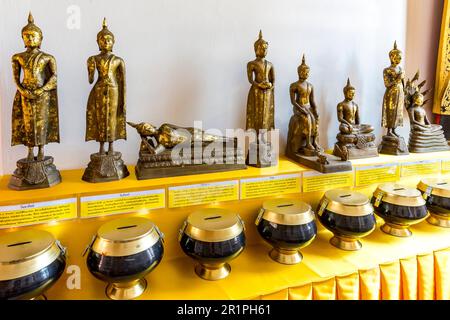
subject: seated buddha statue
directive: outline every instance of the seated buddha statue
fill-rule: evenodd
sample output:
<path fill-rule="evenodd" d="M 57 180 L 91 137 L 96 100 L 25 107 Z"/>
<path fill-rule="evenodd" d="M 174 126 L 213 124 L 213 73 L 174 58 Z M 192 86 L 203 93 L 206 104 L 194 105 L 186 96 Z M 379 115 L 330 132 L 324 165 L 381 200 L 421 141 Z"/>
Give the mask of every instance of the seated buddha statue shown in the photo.
<path fill-rule="evenodd" d="M 371 125 L 360 123 L 359 106 L 353 101 L 356 91 L 348 79 L 347 84 L 343 91 L 345 99 L 337 105 L 337 116 L 340 123 L 339 132 L 333 153 L 334 155 L 346 160 L 364 158 L 378 156 L 378 152 L 375 143 L 375 135 L 372 133 L 374 129 Z"/>
<path fill-rule="evenodd" d="M 424 103 L 424 95 L 417 90 L 412 97 L 411 103 L 407 110 L 409 116 L 411 129 L 409 139 L 409 145 L 408 147 L 410 152 L 419 153 L 439 151 L 445 151 L 450 150 L 441 125 L 432 124 L 429 120 L 425 110 L 423 107 Z"/>

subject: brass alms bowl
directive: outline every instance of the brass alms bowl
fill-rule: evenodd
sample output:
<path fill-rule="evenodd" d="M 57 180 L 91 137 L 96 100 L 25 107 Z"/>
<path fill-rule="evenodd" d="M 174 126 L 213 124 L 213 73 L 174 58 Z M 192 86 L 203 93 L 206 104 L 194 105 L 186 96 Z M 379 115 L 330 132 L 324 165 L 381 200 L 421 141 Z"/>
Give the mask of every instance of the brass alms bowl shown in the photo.
<path fill-rule="evenodd" d="M 382 231 L 388 234 L 399 237 L 408 237 L 412 235 L 412 233 L 409 229 L 410 226 L 417 224 L 426 219 L 429 214 L 426 206 L 426 202 L 423 198 L 421 192 L 415 188 L 409 187 L 394 183 L 387 183 L 378 186 L 374 193 L 371 201 L 375 209 L 375 213 L 383 219 L 385 223 L 381 228 Z"/>
<path fill-rule="evenodd" d="M 101 226 L 93 240 L 84 253 L 88 253 L 87 260 L 87 266 L 90 272 L 97 278 L 108 283 L 106 290 L 107 297 L 114 300 L 125 300 L 134 299 L 140 296 L 145 290 L 147 286 L 147 282 L 144 277 L 159 265 L 163 257 L 164 251 L 164 245 L 163 235 L 156 226 L 150 220 L 140 217 L 131 217 L 111 221 Z"/>
<path fill-rule="evenodd" d="M 15 300 L 34 299 L 45 299 L 44 292 L 52 286 L 60 277 L 64 271 L 66 264 L 66 249 L 48 232 L 40 230 L 26 230 L 6 234 L 0 238 L 0 300 L 7 299 Z"/>
<path fill-rule="evenodd" d="M 427 178 L 421 180 L 417 187 L 420 191 L 425 199 L 427 207 L 430 213 L 430 217 L 427 220 L 429 223 L 440 227 L 450 228 L 450 179 L 436 178 Z"/>
<path fill-rule="evenodd" d="M 298 200 L 280 198 L 269 200 L 264 202 L 255 222 L 258 231 L 262 238 L 273 247 L 268 255 L 275 261 L 282 264 L 291 265 L 296 264 L 301 262 L 302 256 L 299 250 L 307 246 L 315 239 L 317 232 L 314 213 L 309 205 Z"/>
<path fill-rule="evenodd" d="M 374 214 L 374 209 L 367 196 L 361 193 L 345 189 L 334 189 L 326 192 L 320 202 L 317 211 L 318 218 L 324 227 L 333 233 L 334 236 L 330 239 L 330 243 L 334 246 L 342 250 L 353 251 L 361 249 L 362 245 L 359 240 L 374 231 L 376 227 L 376 222 Z"/>
<path fill-rule="evenodd" d="M 219 280 L 228 276 L 231 271 L 231 266 L 227 263 L 239 256 L 244 249 L 245 245 L 244 223 L 238 215 L 231 211 L 219 208 L 205 208 L 194 212 L 188 217 L 179 231 L 179 242 L 182 249 L 186 254 L 198 262 L 194 270 L 198 276 L 206 280 Z"/>

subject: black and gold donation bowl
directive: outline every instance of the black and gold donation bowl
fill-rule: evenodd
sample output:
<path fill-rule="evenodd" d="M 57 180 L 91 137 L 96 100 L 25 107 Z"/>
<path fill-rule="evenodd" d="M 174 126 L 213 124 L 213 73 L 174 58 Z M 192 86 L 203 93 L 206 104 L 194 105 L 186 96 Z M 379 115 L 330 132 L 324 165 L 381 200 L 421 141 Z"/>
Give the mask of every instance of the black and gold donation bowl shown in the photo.
<path fill-rule="evenodd" d="M 345 189 L 334 189 L 326 192 L 320 201 L 317 212 L 318 218 L 323 226 L 333 233 L 334 236 L 330 239 L 330 243 L 334 246 L 340 249 L 350 251 L 355 251 L 361 249 L 362 245 L 359 239 L 365 237 L 375 230 L 376 226 L 376 220 L 374 214 L 374 209 L 370 202 L 369 198 L 365 195 L 361 193 Z"/>
<path fill-rule="evenodd" d="M 269 200 L 264 202 L 255 222 L 258 231 L 262 238 L 274 248 L 269 252 L 269 256 L 275 261 L 282 264 L 293 265 L 301 262 L 302 256 L 299 250 L 307 246 L 315 239 L 317 232 L 314 213 L 309 205 L 298 200 L 280 198 Z"/>
<path fill-rule="evenodd" d="M 426 202 L 427 207 L 429 211 L 430 215 L 427 221 L 431 224 L 442 227 L 450 228 L 450 179 L 436 178 L 427 178 L 421 180 L 417 187 L 421 192 Z"/>
<path fill-rule="evenodd" d="M 408 237 L 412 235 L 412 233 L 409 229 L 410 226 L 417 224 L 424 220 L 428 217 L 428 212 L 426 203 L 420 191 L 415 188 L 410 187 L 394 183 L 387 183 L 378 186 L 374 193 L 371 201 L 374 206 L 376 214 L 382 218 L 385 223 L 381 228 L 382 231 L 388 234 L 399 237 Z"/>
<path fill-rule="evenodd" d="M 231 268 L 228 262 L 239 256 L 244 249 L 246 240 L 244 224 L 239 215 L 231 211 L 220 208 L 205 208 L 191 213 L 179 231 L 179 242 L 184 253 L 198 262 L 195 267 L 195 271 L 198 276 L 206 280 L 219 280 L 228 276 L 231 270 Z"/>
<path fill-rule="evenodd" d="M 22 300 L 29 299 L 45 299 L 44 292 L 52 286 L 60 277 L 64 271 L 66 264 L 66 249 L 55 239 L 51 233 L 40 230 L 26 230 L 8 233 L 0 237 L 0 299 Z"/>
<path fill-rule="evenodd" d="M 87 256 L 87 266 L 90 272 L 97 278 L 108 283 L 106 290 L 106 294 L 110 299 L 117 300 L 127 300 L 139 297 L 145 290 L 147 286 L 147 282 L 145 276 L 158 266 L 163 257 L 164 251 L 164 237 L 156 225 L 146 218 L 138 217 L 131 217 L 111 221 L 101 226 L 93 240 L 86 250 Z"/>

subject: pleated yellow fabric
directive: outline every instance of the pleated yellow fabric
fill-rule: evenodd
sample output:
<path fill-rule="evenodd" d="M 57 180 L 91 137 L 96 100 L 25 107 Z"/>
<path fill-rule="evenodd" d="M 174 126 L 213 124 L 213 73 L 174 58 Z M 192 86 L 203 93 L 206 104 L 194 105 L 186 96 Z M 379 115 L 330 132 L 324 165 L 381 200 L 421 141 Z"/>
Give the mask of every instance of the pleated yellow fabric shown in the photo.
<path fill-rule="evenodd" d="M 400 300 L 401 298 L 400 264 L 399 261 L 392 262 L 392 263 L 380 265 L 381 290 L 381 300 Z"/>
<path fill-rule="evenodd" d="M 288 300 L 288 289 L 284 289 L 270 294 L 264 295 L 261 296 L 261 300 Z"/>
<path fill-rule="evenodd" d="M 380 280 L 380 268 L 374 268 L 367 270 L 359 270 L 360 298 L 362 300 L 379 300 L 380 298 L 381 285 Z"/>
<path fill-rule="evenodd" d="M 358 273 L 354 273 L 346 276 L 340 276 L 336 277 L 336 286 L 337 300 L 359 300 L 360 296 L 359 291 L 359 278 Z"/>
<path fill-rule="evenodd" d="M 439 251 L 434 252 L 435 273 L 435 277 L 436 281 L 435 280 L 436 292 L 436 299 L 441 300 L 450 300 L 450 249 Z"/>
<path fill-rule="evenodd" d="M 334 277 L 325 281 L 316 283 L 313 283 L 313 299 L 316 300 L 335 300 L 336 298 L 336 282 Z"/>
<path fill-rule="evenodd" d="M 418 283 L 417 260 L 415 256 L 407 259 L 400 259 L 401 283 L 401 299 L 406 300 L 417 300 L 418 295 L 417 294 Z"/>
<path fill-rule="evenodd" d="M 435 281 L 434 276 L 435 278 L 434 265 L 434 253 L 429 253 L 431 254 L 421 255 L 417 257 L 418 278 L 418 300 L 435 300 Z"/>
<path fill-rule="evenodd" d="M 289 300 L 312 300 L 313 297 L 312 284 L 308 284 L 303 286 L 293 288 L 289 288 L 288 297 Z"/>

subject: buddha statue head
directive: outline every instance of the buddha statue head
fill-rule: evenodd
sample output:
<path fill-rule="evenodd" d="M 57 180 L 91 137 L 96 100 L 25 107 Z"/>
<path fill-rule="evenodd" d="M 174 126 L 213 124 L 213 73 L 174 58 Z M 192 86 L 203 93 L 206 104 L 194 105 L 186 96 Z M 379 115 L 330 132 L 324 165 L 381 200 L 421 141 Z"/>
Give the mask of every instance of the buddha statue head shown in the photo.
<path fill-rule="evenodd" d="M 356 91 L 354 87 L 351 85 L 350 80 L 348 77 L 347 83 L 343 90 L 344 94 L 346 100 L 351 101 L 354 99 Z"/>
<path fill-rule="evenodd" d="M 424 102 L 424 95 L 418 91 L 413 95 L 413 105 L 419 106 L 423 106 Z"/>
<path fill-rule="evenodd" d="M 399 65 L 402 59 L 402 51 L 400 51 L 397 47 L 397 43 L 395 40 L 394 45 L 394 47 L 389 53 L 390 60 L 393 65 Z"/>
<path fill-rule="evenodd" d="M 42 32 L 40 28 L 34 24 L 34 19 L 30 11 L 28 18 L 28 24 L 24 27 L 23 28 L 21 32 L 25 47 L 33 49 L 34 48 L 40 48 L 42 42 L 43 36 Z"/>
<path fill-rule="evenodd" d="M 99 48 L 100 51 L 111 52 L 113 48 L 115 41 L 115 39 L 113 33 L 109 30 L 107 25 L 106 18 L 104 18 L 102 26 L 102 30 L 97 34 L 97 41 Z"/>
<path fill-rule="evenodd" d="M 303 81 L 307 79 L 308 79 L 309 75 L 310 68 L 309 67 L 306 63 L 306 59 L 304 53 L 302 57 L 302 62 L 299 66 L 297 70 L 298 72 L 299 79 Z"/>
<path fill-rule="evenodd" d="M 262 31 L 260 30 L 258 39 L 254 44 L 254 48 L 256 56 L 256 57 L 261 58 L 265 58 L 267 54 L 268 46 L 268 42 L 266 42 L 263 38 Z"/>

